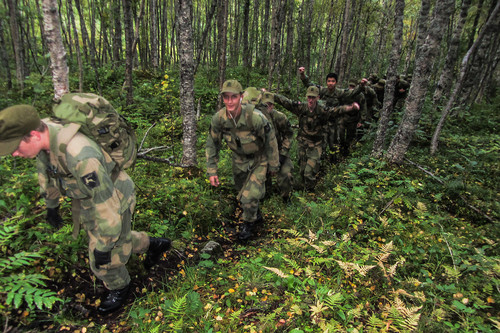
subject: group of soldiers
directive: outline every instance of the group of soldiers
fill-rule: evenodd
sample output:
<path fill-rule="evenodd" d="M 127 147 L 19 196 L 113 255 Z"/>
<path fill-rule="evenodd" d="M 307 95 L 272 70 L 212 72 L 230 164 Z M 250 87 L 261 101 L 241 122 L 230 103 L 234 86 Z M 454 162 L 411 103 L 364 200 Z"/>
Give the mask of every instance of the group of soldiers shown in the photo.
<path fill-rule="evenodd" d="M 307 90 L 306 95 L 307 103 L 291 100 L 282 95 L 251 87 L 244 90 L 238 80 L 229 80 L 224 83 L 220 93 L 225 106 L 212 117 L 206 144 L 207 174 L 212 186 L 219 187 L 218 167 L 219 153 L 224 139 L 232 152 L 232 168 L 237 197 L 242 210 L 243 223 L 238 234 L 239 240 L 245 241 L 254 236 L 256 228 L 263 220 L 259 207 L 259 202 L 271 188 L 272 178 L 276 176 L 281 197 L 285 203 L 289 202 L 293 186 L 293 163 L 290 157 L 290 149 L 294 134 L 290 123 L 285 114 L 274 109 L 276 103 L 293 113 L 298 119 L 297 146 L 301 180 L 299 187 L 310 192 L 314 191 L 318 178 L 321 160 L 327 156 L 329 162 L 335 163 L 348 155 L 356 135 L 372 122 L 376 121 L 376 113 L 382 104 L 380 90 L 382 83 L 373 75 L 369 79 L 363 79 L 358 82 L 350 80 L 348 89 L 337 88 L 337 75 L 333 72 L 326 76 L 326 88 L 312 83 L 306 75 L 304 67 L 299 67 L 300 78 Z M 398 94 L 403 96 L 408 87 L 401 79 Z"/>

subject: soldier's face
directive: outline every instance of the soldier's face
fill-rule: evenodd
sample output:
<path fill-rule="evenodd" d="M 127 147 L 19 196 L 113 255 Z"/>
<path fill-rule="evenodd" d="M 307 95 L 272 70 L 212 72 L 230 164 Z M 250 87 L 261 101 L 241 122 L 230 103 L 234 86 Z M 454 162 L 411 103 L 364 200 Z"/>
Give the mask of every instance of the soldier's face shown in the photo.
<path fill-rule="evenodd" d="M 222 94 L 223 101 L 226 107 L 226 111 L 233 112 L 239 109 L 241 105 L 242 96 L 243 95 L 239 94 L 230 93 L 227 92 Z"/>
<path fill-rule="evenodd" d="M 315 108 L 317 103 L 317 101 L 319 97 L 315 96 L 307 96 L 308 104 L 309 109 L 311 110 Z"/>
<path fill-rule="evenodd" d="M 41 150 L 40 141 L 36 139 L 38 138 L 33 136 L 26 139 L 21 140 L 21 141 L 18 147 L 12 154 L 12 156 L 16 157 L 29 158 L 35 158 Z"/>
<path fill-rule="evenodd" d="M 327 78 L 327 85 L 328 89 L 332 89 L 336 87 L 337 82 L 335 78 Z"/>

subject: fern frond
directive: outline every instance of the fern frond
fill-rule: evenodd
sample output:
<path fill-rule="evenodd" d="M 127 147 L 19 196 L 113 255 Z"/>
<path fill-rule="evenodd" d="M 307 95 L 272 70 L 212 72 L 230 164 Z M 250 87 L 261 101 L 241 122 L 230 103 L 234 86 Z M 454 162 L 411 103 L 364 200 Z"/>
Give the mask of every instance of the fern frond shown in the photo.
<path fill-rule="evenodd" d="M 175 300 L 173 304 L 169 307 L 167 309 L 169 316 L 174 317 L 182 316 L 186 314 L 187 302 L 187 294 L 184 295 L 184 296 Z"/>
<path fill-rule="evenodd" d="M 283 278 L 287 278 L 289 275 L 286 274 L 279 269 L 277 268 L 275 268 L 263 266 L 263 268 L 264 268 L 270 271 Z"/>
<path fill-rule="evenodd" d="M 369 271 L 375 267 L 377 266 L 375 265 L 363 265 L 353 264 L 354 269 L 356 269 L 362 276 L 366 276 L 366 275 L 368 272 Z"/>
<path fill-rule="evenodd" d="M 303 242 L 300 241 L 296 238 L 287 238 L 286 241 L 292 246 L 298 248 L 303 248 L 305 246 Z"/>
<path fill-rule="evenodd" d="M 315 240 L 316 242 L 317 238 L 316 234 L 314 234 L 310 229 L 309 231 L 309 237 L 310 241 L 314 242 Z"/>
<path fill-rule="evenodd" d="M 393 241 L 390 242 L 382 246 L 381 251 L 384 253 L 389 253 L 394 249 L 393 242 Z"/>
<path fill-rule="evenodd" d="M 343 262 L 339 260 L 335 260 L 339 266 L 343 269 L 345 274 L 346 274 L 346 277 L 349 277 L 353 275 L 354 271 L 354 270 L 351 263 L 345 262 Z"/>
<path fill-rule="evenodd" d="M 329 308 L 333 310 L 335 310 L 344 299 L 343 295 L 340 293 L 335 293 L 332 295 L 330 295 L 325 298 L 324 301 Z"/>
<path fill-rule="evenodd" d="M 378 318 L 373 314 L 372 315 L 369 319 L 367 323 L 367 326 L 373 328 L 381 328 L 385 325 L 384 321 Z"/>
<path fill-rule="evenodd" d="M 322 241 L 321 243 L 324 245 L 329 247 L 330 246 L 334 246 L 338 243 L 335 241 Z"/>
<path fill-rule="evenodd" d="M 310 244 L 311 246 L 312 247 L 319 253 L 321 254 L 325 252 L 325 249 L 316 245 L 312 244 Z"/>
<path fill-rule="evenodd" d="M 283 231 L 287 233 L 292 235 L 293 237 L 298 238 L 304 236 L 302 235 L 304 234 L 299 231 L 292 229 L 283 229 Z"/>
<path fill-rule="evenodd" d="M 286 257 L 281 258 L 290 265 L 293 269 L 297 271 L 300 270 L 301 270 L 301 268 L 297 263 L 297 262 L 293 260 Z"/>
<path fill-rule="evenodd" d="M 377 261 L 382 263 L 386 262 L 388 258 L 391 254 L 392 253 L 382 253 L 378 255 L 375 258 Z"/>
<path fill-rule="evenodd" d="M 402 326 L 408 330 L 413 331 L 414 331 L 417 329 L 418 325 L 421 315 L 420 313 L 416 314 L 415 314 L 405 319 L 401 325 Z"/>
<path fill-rule="evenodd" d="M 346 234 L 343 234 L 341 239 L 342 239 L 343 242 L 347 242 L 351 240 L 351 237 L 349 233 L 344 233 Z"/>

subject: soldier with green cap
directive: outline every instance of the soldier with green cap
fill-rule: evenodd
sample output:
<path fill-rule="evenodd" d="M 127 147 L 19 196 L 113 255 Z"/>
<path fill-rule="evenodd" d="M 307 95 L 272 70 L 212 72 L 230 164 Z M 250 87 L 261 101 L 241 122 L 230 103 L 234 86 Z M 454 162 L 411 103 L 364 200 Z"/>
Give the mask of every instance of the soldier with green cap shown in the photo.
<path fill-rule="evenodd" d="M 329 122 L 332 117 L 336 117 L 352 110 L 360 108 L 356 103 L 339 107 L 327 107 L 318 103 L 319 97 L 319 88 L 315 86 L 309 86 L 306 95 L 308 103 L 301 103 L 298 101 L 293 101 L 279 94 L 275 94 L 274 98 L 275 102 L 281 105 L 296 115 L 299 119 L 299 129 L 297 137 L 300 171 L 304 188 L 309 191 L 313 191 L 317 182 L 317 175 L 319 171 L 321 158 L 323 150 L 325 137 L 324 136 L 325 124 Z"/>
<path fill-rule="evenodd" d="M 289 156 L 289 152 L 294 134 L 289 121 L 285 114 L 276 110 L 274 107 L 274 94 L 269 92 L 264 92 L 259 105 L 257 106 L 270 122 L 273 127 L 276 137 L 278 145 L 280 166 L 277 176 L 277 183 L 280 190 L 280 195 L 285 203 L 289 202 L 292 189 L 293 177 L 292 178 L 293 164 Z M 267 177 L 266 188 L 270 189 L 272 185 L 272 177 Z"/>
<path fill-rule="evenodd" d="M 274 131 L 266 117 L 251 104 L 242 104 L 243 90 L 240 83 L 235 80 L 226 80 L 222 86 L 221 93 L 225 107 L 218 111 L 212 118 L 206 144 L 207 173 L 211 185 L 216 187 L 220 185 L 218 174 L 218 167 L 219 153 L 224 139 L 232 152 L 232 168 L 235 186 L 238 192 L 237 199 L 240 203 L 243 211 L 242 216 L 244 222 L 239 231 L 238 238 L 242 241 L 246 241 L 254 235 L 256 223 L 262 222 L 262 217 L 259 213 L 259 201 L 265 196 L 265 185 L 267 169 L 274 174 L 279 170 L 279 158 L 278 147 Z"/>
<path fill-rule="evenodd" d="M 89 260 L 91 269 L 96 276 L 103 281 L 110 294 L 101 302 L 98 309 L 101 313 L 109 313 L 121 307 L 127 297 L 130 284 L 130 277 L 126 265 L 132 253 L 143 253 L 147 251 L 145 265 L 148 269 L 159 260 L 161 255 L 171 247 L 170 239 L 148 237 L 147 233 L 131 231 L 131 220 L 136 202 L 134 184 L 126 172 L 115 167 L 116 163 L 98 144 L 80 132 L 74 122 L 65 124 L 55 119 L 40 119 L 34 107 L 27 105 L 17 105 L 0 110 L 0 156 L 7 155 L 25 158 L 37 158 L 38 177 L 42 195 L 47 205 L 47 220 L 53 227 L 61 227 L 62 219 L 58 212 L 60 195 L 64 195 L 72 199 L 72 215 L 75 227 L 83 226 L 89 236 Z"/>
<path fill-rule="evenodd" d="M 259 90 L 255 87 L 249 87 L 244 90 L 243 95 L 242 103 L 245 104 L 249 103 L 255 105 L 259 103 L 262 96 L 262 94 L 260 90 Z"/>

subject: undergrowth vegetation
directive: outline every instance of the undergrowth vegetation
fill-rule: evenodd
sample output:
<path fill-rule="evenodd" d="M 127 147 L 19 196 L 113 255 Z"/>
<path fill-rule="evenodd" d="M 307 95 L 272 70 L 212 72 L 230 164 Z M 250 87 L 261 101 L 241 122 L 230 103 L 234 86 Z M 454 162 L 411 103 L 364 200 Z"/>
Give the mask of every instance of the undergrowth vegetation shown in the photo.
<path fill-rule="evenodd" d="M 44 201 L 39 197 L 34 162 L 5 157 L 0 159 L 0 252 L 0 309 L 5 327 L 14 325 L 35 331 L 121 332 L 413 332 L 494 332 L 500 329 L 499 206 L 499 97 L 491 105 L 477 105 L 450 118 L 442 134 L 439 156 L 429 156 L 427 127 L 419 132 L 405 164 L 397 166 L 369 157 L 374 128 L 358 142 L 351 157 L 336 165 L 325 165 L 315 193 L 294 191 L 290 205 L 283 204 L 279 195 L 271 194 L 261 205 L 266 220 L 257 239 L 247 244 L 233 243 L 227 229 L 233 222 L 235 194 L 231 186 L 231 156 L 226 152 L 221 153 L 220 170 L 221 188 L 211 189 L 205 175 L 204 144 L 210 120 L 217 103 L 217 92 L 208 72 L 197 75 L 195 99 L 200 99 L 201 114 L 198 124 L 198 168 L 185 169 L 140 159 L 130 173 L 136 184 L 137 205 L 133 228 L 157 236 L 165 236 L 174 240 L 169 274 L 155 278 L 153 286 L 136 292 L 121 314 L 110 321 L 76 312 L 72 302 L 91 309 L 93 305 L 83 300 L 90 295 L 67 295 L 63 289 L 81 274 L 96 291 L 100 283 L 89 274 L 84 233 L 75 241 L 71 236 L 70 202 L 61 201 L 61 212 L 67 225 L 55 232 L 45 221 Z M 147 134 L 141 148 L 167 147 L 153 154 L 179 163 L 181 157 L 182 120 L 178 112 L 177 73 L 171 72 L 157 76 L 136 72 L 135 91 L 137 104 L 128 109 L 112 75 L 104 76 L 105 96 L 136 126 L 139 142 Z M 51 81 L 34 76 L 27 81 L 24 97 L 8 91 L 0 101 L 0 108 L 20 102 L 33 104 L 46 115 L 50 114 Z M 201 253 L 202 246 L 211 239 L 222 245 L 213 253 Z M 129 265 L 145 281 L 149 275 L 139 270 L 140 260 L 132 260 Z M 284 111 L 295 125 L 297 118 Z M 435 115 L 425 114 L 423 124 Z"/>

